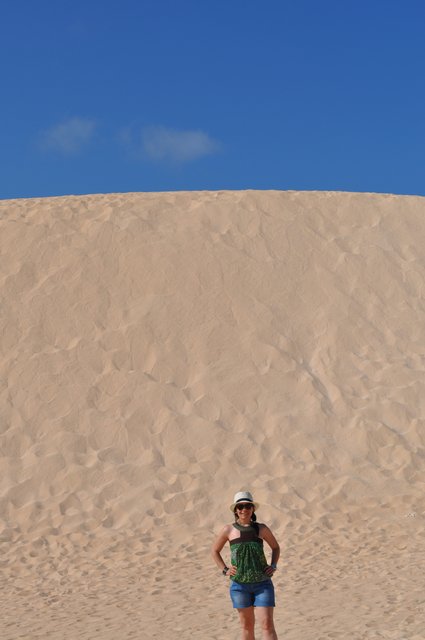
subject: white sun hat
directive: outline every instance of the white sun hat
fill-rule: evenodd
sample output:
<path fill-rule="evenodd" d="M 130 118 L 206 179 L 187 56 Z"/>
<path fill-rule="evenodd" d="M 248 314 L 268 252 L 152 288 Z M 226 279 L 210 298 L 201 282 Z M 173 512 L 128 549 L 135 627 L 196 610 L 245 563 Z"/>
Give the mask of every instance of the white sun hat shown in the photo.
<path fill-rule="evenodd" d="M 260 506 L 259 505 L 256 501 L 255 503 L 251 493 L 247 491 L 239 491 L 241 492 L 237 492 L 234 496 L 234 500 L 230 508 L 231 511 L 234 512 L 235 507 L 237 503 L 242 502 L 246 503 L 247 502 L 248 502 L 253 504 L 255 509 L 256 509 Z"/>

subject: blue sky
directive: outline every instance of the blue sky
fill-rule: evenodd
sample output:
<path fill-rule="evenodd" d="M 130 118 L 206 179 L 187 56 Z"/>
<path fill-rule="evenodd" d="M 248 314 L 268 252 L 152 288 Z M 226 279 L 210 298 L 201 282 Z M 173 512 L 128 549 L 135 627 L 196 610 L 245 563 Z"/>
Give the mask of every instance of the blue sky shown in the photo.
<path fill-rule="evenodd" d="M 248 189 L 343 190 L 425 195 L 425 3 L 421 0 L 290 0 L 225 0 L 53 0 L 16 0 L 2 3 L 0 26 L 0 198 L 139 191 Z"/>

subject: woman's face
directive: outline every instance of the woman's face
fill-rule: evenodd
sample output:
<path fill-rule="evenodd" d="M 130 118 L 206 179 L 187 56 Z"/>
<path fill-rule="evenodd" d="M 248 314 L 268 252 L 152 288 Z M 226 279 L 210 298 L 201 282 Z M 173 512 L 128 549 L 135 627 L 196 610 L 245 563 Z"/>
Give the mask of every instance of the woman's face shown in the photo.
<path fill-rule="evenodd" d="M 238 519 L 245 520 L 250 520 L 253 512 L 254 511 L 254 507 L 252 504 L 248 503 L 239 503 L 235 508 L 235 513 Z"/>

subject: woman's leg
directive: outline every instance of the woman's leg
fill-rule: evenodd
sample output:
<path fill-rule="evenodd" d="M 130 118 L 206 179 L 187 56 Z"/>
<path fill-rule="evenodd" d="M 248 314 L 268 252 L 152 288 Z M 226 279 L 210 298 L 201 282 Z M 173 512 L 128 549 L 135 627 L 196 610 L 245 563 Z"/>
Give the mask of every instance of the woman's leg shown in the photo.
<path fill-rule="evenodd" d="M 254 631 L 255 620 L 254 613 L 254 607 L 245 607 L 247 608 L 238 609 L 239 617 L 242 631 L 241 640 L 255 640 Z"/>
<path fill-rule="evenodd" d="M 274 626 L 273 617 L 274 607 L 260 607 L 256 607 L 256 614 L 262 629 L 262 636 L 263 640 L 278 640 L 276 632 Z"/>

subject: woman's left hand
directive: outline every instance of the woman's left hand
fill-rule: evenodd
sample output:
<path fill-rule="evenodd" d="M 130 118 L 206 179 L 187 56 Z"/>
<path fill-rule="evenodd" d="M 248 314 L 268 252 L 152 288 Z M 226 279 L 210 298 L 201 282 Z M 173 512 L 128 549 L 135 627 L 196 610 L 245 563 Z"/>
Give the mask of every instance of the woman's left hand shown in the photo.
<path fill-rule="evenodd" d="M 272 577 L 276 570 L 276 569 L 269 565 L 265 570 L 265 574 L 270 577 Z"/>

